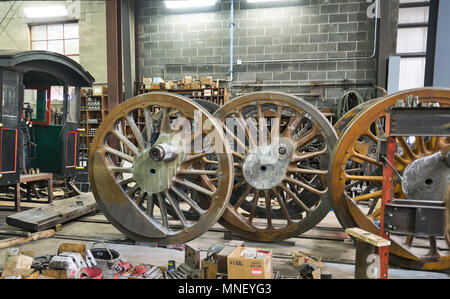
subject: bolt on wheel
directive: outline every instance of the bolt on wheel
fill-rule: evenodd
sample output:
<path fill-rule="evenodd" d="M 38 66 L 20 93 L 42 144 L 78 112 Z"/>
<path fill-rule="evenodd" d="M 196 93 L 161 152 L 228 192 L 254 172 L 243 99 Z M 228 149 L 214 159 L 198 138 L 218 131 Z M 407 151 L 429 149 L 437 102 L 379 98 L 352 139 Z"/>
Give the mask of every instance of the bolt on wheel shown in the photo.
<path fill-rule="evenodd" d="M 89 174 L 93 192 L 100 208 L 115 227 L 134 240 L 154 242 L 161 244 L 169 244 L 186 242 L 202 234 L 218 221 L 228 203 L 233 177 L 231 152 L 219 123 L 201 106 L 181 96 L 167 93 L 152 93 L 135 97 L 116 107 L 102 122 L 92 143 L 89 158 Z M 189 211 L 196 214 L 196 220 L 185 219 L 184 211 Z"/>
<path fill-rule="evenodd" d="M 330 210 L 327 185 L 328 163 L 337 136 L 332 126 L 320 111 L 307 102 L 287 94 L 272 92 L 258 92 L 239 97 L 221 107 L 213 116 L 222 122 L 225 133 L 233 151 L 235 179 L 229 204 L 220 222 L 223 226 L 237 234 L 251 240 L 269 242 L 283 240 L 300 234 L 310 229 L 322 220 Z"/>

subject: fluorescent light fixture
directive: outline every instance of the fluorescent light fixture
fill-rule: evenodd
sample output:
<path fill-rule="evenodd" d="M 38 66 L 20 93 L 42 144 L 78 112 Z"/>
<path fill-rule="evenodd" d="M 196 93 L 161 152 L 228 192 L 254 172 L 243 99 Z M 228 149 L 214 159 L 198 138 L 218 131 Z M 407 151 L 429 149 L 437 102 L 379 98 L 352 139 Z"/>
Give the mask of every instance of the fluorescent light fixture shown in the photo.
<path fill-rule="evenodd" d="M 270 2 L 278 2 L 287 1 L 285 0 L 247 0 L 248 3 L 255 3 Z"/>
<path fill-rule="evenodd" d="M 65 6 L 37 6 L 35 7 L 29 7 L 24 9 L 24 11 L 25 15 L 29 18 L 41 18 L 56 17 L 67 16 L 68 12 Z"/>
<path fill-rule="evenodd" d="M 173 0 L 169 1 L 165 1 L 166 8 L 174 9 L 177 8 L 201 7 L 207 6 L 211 6 L 216 4 L 217 0 Z"/>

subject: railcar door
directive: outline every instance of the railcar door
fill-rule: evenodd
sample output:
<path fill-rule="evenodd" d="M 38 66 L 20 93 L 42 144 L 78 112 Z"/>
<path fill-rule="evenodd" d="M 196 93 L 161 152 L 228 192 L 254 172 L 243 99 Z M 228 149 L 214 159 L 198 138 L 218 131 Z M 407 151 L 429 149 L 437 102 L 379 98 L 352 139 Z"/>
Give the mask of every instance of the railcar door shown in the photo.
<path fill-rule="evenodd" d="M 0 69 L 0 94 L 2 98 L 0 117 L 1 115 L 0 123 L 2 124 L 0 128 L 0 185 L 10 185 L 18 183 L 20 179 L 20 142 L 21 138 L 20 125 L 20 116 L 23 89 L 20 87 L 22 75 L 21 73 L 5 69 Z"/>
<path fill-rule="evenodd" d="M 80 87 L 65 86 L 64 93 L 66 97 L 63 104 L 65 113 L 64 114 L 62 135 L 63 139 L 63 155 L 62 160 L 63 162 L 62 173 L 65 178 L 75 176 L 79 161 L 79 134 L 80 102 Z"/>

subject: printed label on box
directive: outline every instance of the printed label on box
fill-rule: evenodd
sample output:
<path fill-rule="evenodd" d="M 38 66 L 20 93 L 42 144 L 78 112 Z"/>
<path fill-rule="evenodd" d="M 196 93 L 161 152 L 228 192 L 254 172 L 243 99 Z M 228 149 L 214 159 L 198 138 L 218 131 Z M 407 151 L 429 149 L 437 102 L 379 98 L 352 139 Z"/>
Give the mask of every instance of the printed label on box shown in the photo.
<path fill-rule="evenodd" d="M 252 274 L 255 275 L 261 275 L 262 273 L 262 269 L 260 268 L 252 268 Z"/>

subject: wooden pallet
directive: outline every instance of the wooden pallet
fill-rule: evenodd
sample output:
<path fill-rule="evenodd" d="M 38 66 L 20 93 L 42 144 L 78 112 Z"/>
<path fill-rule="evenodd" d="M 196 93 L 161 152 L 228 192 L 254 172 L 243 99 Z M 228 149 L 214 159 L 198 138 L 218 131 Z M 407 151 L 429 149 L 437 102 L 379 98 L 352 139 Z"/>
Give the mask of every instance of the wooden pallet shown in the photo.
<path fill-rule="evenodd" d="M 44 207 L 35 208 L 6 217 L 6 223 L 12 226 L 18 227 L 26 230 L 35 232 L 47 229 L 93 212 L 97 210 L 97 205 L 92 193 L 87 193 L 74 197 L 62 200 L 55 201 L 53 205 L 49 205 Z"/>

